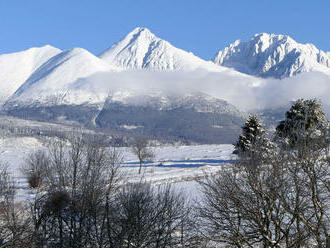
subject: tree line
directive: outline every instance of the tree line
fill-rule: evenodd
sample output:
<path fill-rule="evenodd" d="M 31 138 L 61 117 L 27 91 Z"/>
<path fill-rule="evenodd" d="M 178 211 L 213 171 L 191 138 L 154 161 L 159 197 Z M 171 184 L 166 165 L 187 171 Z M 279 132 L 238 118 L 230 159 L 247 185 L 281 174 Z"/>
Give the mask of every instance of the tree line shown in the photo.
<path fill-rule="evenodd" d="M 28 203 L 17 201 L 15 184 L 5 166 L 1 166 L 0 173 L 0 247 L 107 247 L 111 248 L 158 247 L 323 247 L 329 246 L 330 219 L 329 124 L 318 100 L 300 100 L 295 102 L 272 136 L 263 128 L 258 116 L 250 116 L 246 122 L 235 146 L 238 159 L 232 166 L 223 167 L 218 174 L 206 176 L 198 181 L 202 195 L 198 202 L 189 202 L 184 194 L 176 191 L 169 185 L 156 187 L 142 180 L 136 184 L 127 182 L 120 168 L 124 156 L 114 147 L 106 147 L 100 138 L 75 134 L 65 139 L 55 139 L 49 143 L 46 150 L 37 151 L 30 154 L 22 167 L 22 172 L 28 180 L 31 194 Z M 132 151 L 138 156 L 140 163 L 139 172 L 144 161 L 154 155 L 147 149 L 148 141 L 136 141 L 133 145 Z"/>

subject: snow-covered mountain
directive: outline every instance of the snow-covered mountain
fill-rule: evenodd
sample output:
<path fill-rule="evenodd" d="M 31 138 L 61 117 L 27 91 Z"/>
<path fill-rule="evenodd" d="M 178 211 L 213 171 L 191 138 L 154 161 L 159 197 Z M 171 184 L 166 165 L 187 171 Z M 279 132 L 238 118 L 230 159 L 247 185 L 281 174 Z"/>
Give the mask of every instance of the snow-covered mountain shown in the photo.
<path fill-rule="evenodd" d="M 31 48 L 27 50 L 10 54 L 4 54 L 0 55 L 0 103 L 2 103 L 8 99 L 30 76 L 35 70 L 52 57 L 60 53 L 61 50 L 48 45 L 43 47 L 37 48 Z"/>
<path fill-rule="evenodd" d="M 16 106 L 45 105 L 51 105 L 72 104 L 76 105 L 85 104 L 103 104 L 109 92 L 116 93 L 116 89 L 110 88 L 114 80 L 119 85 L 122 79 L 121 75 L 114 75 L 113 71 L 144 71 L 144 73 L 149 73 L 149 71 L 179 71 L 185 73 L 200 69 L 204 69 L 202 74 L 207 72 L 220 73 L 226 77 L 229 81 L 241 80 L 252 84 L 258 82 L 258 79 L 225 67 L 219 66 L 210 61 L 205 61 L 192 54 L 176 48 L 169 43 L 158 38 L 146 28 L 136 28 L 121 41 L 113 46 L 99 57 L 97 57 L 82 48 L 77 48 L 67 51 L 62 52 L 51 58 L 36 70 L 5 104 L 6 109 Z M 94 74 L 100 74 L 103 72 L 111 73 L 104 80 L 87 79 Z M 159 87 L 157 80 L 153 79 L 155 82 L 152 87 L 156 89 Z M 135 82 L 134 75 L 125 81 Z M 127 92 L 127 83 L 125 88 L 123 92 Z M 164 83 L 161 88 L 167 88 Z M 170 81 L 167 83 L 174 83 Z"/>
<path fill-rule="evenodd" d="M 193 110 L 200 113 L 206 113 L 229 114 L 238 117 L 244 116 L 244 113 L 240 111 L 233 105 L 224 100 L 217 98 L 211 96 L 202 92 L 195 91 L 179 92 L 175 94 L 172 92 L 161 90 L 152 89 L 140 90 L 136 90 L 126 89 L 128 90 L 114 92 L 113 94 L 108 96 L 105 103 L 105 106 L 111 104 L 120 104 L 128 106 L 149 107 L 153 108 L 155 110 L 167 111 L 175 109 L 188 109 Z"/>
<path fill-rule="evenodd" d="M 157 137 L 177 138 L 187 140 L 192 140 L 198 142 L 224 143 L 229 142 L 233 142 L 236 138 L 245 117 L 235 106 L 225 101 L 200 92 L 179 93 L 175 95 L 157 91 L 153 95 L 149 92 L 144 95 L 137 95 L 132 92 L 125 97 L 116 95 L 108 98 L 104 106 L 95 119 L 96 125 L 102 128 L 111 128 L 115 130 L 132 132 Z"/>
<path fill-rule="evenodd" d="M 245 115 L 234 106 L 226 101 L 211 96 L 200 92 L 192 92 L 188 93 L 182 92 L 174 95 L 163 91 L 155 90 L 135 90 L 127 89 L 114 91 L 112 95 L 104 96 L 103 103 L 91 104 L 85 102 L 79 105 L 68 102 L 67 99 L 76 99 L 74 94 L 80 95 L 84 100 L 87 91 L 83 90 L 79 91 L 68 91 L 65 96 L 54 104 L 19 104 L 10 104 L 10 101 L 6 106 L 7 114 L 22 118 L 43 121 L 67 123 L 74 123 L 80 125 L 96 127 L 127 135 L 144 135 L 156 138 L 172 140 L 181 140 L 198 142 L 203 143 L 233 143 L 240 131 L 240 128 L 244 121 Z M 93 102 L 95 95 L 92 95 Z"/>
<path fill-rule="evenodd" d="M 173 76 L 159 84 L 165 72 L 152 73 L 147 71 L 126 73 L 111 65 L 81 48 L 76 48 L 71 50 L 62 52 L 51 58 L 36 70 L 4 105 L 6 113 L 13 116 L 43 121 L 67 122 L 107 129 L 121 133 L 140 134 L 156 137 L 193 141 L 205 143 L 209 142 L 216 143 L 232 143 L 239 132 L 244 116 L 236 107 L 225 101 L 191 89 L 181 90 L 170 89 L 173 85 Z M 225 69 L 225 71 L 215 73 L 225 73 L 230 80 L 241 74 Z M 154 79 L 154 84 L 141 84 L 146 79 Z M 151 73 L 157 75 L 153 78 L 146 75 Z M 253 78 L 242 74 L 244 79 Z"/>
<path fill-rule="evenodd" d="M 213 62 L 204 60 L 190 53 L 175 47 L 168 42 L 157 37 L 145 28 L 136 28 L 124 38 L 98 57 L 81 48 L 65 51 L 49 46 L 31 49 L 19 53 L 0 55 L 0 107 L 5 100 L 1 110 L 10 115 L 45 121 L 66 121 L 115 130 L 119 132 L 126 131 L 143 134 L 162 137 L 174 137 L 201 142 L 233 142 L 240 130 L 240 126 L 246 116 L 231 103 L 246 109 L 258 104 L 258 96 L 266 90 L 275 92 L 278 84 L 270 85 L 269 81 L 254 76 L 282 78 L 292 76 L 301 72 L 320 71 L 330 75 L 330 53 L 326 53 L 309 44 L 299 44 L 286 35 L 258 34 L 247 42 L 237 41 L 218 53 Z M 280 80 L 287 87 L 286 80 Z M 314 81 L 314 73 L 309 74 Z"/>
<path fill-rule="evenodd" d="M 213 60 L 216 64 L 236 69 L 241 72 L 262 77 L 270 77 L 279 78 L 290 77 L 302 72 L 318 71 L 330 74 L 330 60 L 329 53 L 326 53 L 318 49 L 312 44 L 302 44 L 298 43 L 287 35 L 280 35 L 261 33 L 253 36 L 249 41 L 245 42 L 238 40 L 233 43 L 217 54 Z"/>
<path fill-rule="evenodd" d="M 111 47 L 100 55 L 101 58 L 110 64 L 127 69 L 137 70 L 135 69 L 161 70 L 194 70 L 199 68 L 214 71 L 223 71 L 224 68 L 217 66 L 194 55 L 193 53 L 185 51 L 175 47 L 168 42 L 157 37 L 146 28 L 142 28 L 138 27 L 131 32 L 123 39 Z"/>
<path fill-rule="evenodd" d="M 62 52 L 51 58 L 36 70 L 15 93 L 7 102 L 5 106 L 8 107 L 14 105 L 28 105 L 39 104 L 48 105 L 61 104 L 65 103 L 65 97 L 71 84 L 75 83 L 78 79 L 87 77 L 95 73 L 107 71 L 116 70 L 116 68 L 111 66 L 86 50 L 81 48 L 74 48 L 74 49 Z"/>

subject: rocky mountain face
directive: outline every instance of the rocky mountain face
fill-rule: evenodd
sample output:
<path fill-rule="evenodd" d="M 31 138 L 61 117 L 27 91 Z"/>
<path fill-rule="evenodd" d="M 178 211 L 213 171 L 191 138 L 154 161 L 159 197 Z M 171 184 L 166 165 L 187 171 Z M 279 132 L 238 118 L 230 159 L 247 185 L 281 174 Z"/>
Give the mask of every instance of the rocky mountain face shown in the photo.
<path fill-rule="evenodd" d="M 241 72 L 260 77 L 268 77 L 281 78 L 290 77 L 302 72 L 318 71 L 330 74 L 330 61 L 329 52 L 328 54 L 318 49 L 313 44 L 302 44 L 298 43 L 287 35 L 278 35 L 262 33 L 253 36 L 249 41 L 245 42 L 238 40 L 216 54 L 213 60 L 216 64 L 232 68 Z"/>

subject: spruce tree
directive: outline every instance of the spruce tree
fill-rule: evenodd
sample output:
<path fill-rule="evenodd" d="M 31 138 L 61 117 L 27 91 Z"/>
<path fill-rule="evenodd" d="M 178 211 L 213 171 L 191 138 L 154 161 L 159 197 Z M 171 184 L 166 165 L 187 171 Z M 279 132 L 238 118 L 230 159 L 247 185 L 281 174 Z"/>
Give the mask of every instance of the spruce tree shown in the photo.
<path fill-rule="evenodd" d="M 314 141 L 328 130 L 328 122 L 326 118 L 325 114 L 322 110 L 322 106 L 320 102 L 316 99 L 308 99 L 310 100 L 299 99 L 291 106 L 290 110 L 286 112 L 285 120 L 281 121 L 276 128 L 275 140 L 279 142 L 282 146 L 286 146 L 293 150 L 299 146 L 300 148 L 302 143 L 303 144 L 307 145 L 306 142 Z"/>
<path fill-rule="evenodd" d="M 256 115 L 251 115 L 246 121 L 243 127 L 242 128 L 242 133 L 239 137 L 235 147 L 236 148 L 238 153 L 247 152 L 250 148 L 252 144 L 256 142 L 256 137 L 264 132 L 262 128 L 262 126 L 259 119 Z"/>
<path fill-rule="evenodd" d="M 238 141 L 235 145 L 235 151 L 241 159 L 247 159 L 254 162 L 252 163 L 261 163 L 266 160 L 272 152 L 274 147 L 272 143 L 268 138 L 267 132 L 263 129 L 262 124 L 259 118 L 255 115 L 251 115 L 246 121 L 242 129 L 242 134 L 239 136 Z"/>

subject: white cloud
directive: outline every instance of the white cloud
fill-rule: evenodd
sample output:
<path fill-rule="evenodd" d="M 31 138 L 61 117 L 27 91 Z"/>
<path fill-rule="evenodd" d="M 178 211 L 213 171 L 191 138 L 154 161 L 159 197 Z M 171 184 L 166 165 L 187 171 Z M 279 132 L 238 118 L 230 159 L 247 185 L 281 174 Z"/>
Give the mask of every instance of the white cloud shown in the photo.
<path fill-rule="evenodd" d="M 316 72 L 304 73 L 294 77 L 281 80 L 275 79 L 262 79 L 243 75 L 229 70 L 223 73 L 202 71 L 184 72 L 159 72 L 141 71 L 102 73 L 96 74 L 86 79 L 77 80 L 72 86 L 75 90 L 79 89 L 92 94 L 100 95 L 100 98 L 104 98 L 109 93 L 127 89 L 133 90 L 142 94 L 146 93 L 151 90 L 159 90 L 174 94 L 179 94 L 191 91 L 200 91 L 225 100 L 235 105 L 240 109 L 248 111 L 254 109 L 277 107 L 287 104 L 290 101 L 300 98 L 318 98 L 322 100 L 325 105 L 330 105 L 330 76 Z"/>

